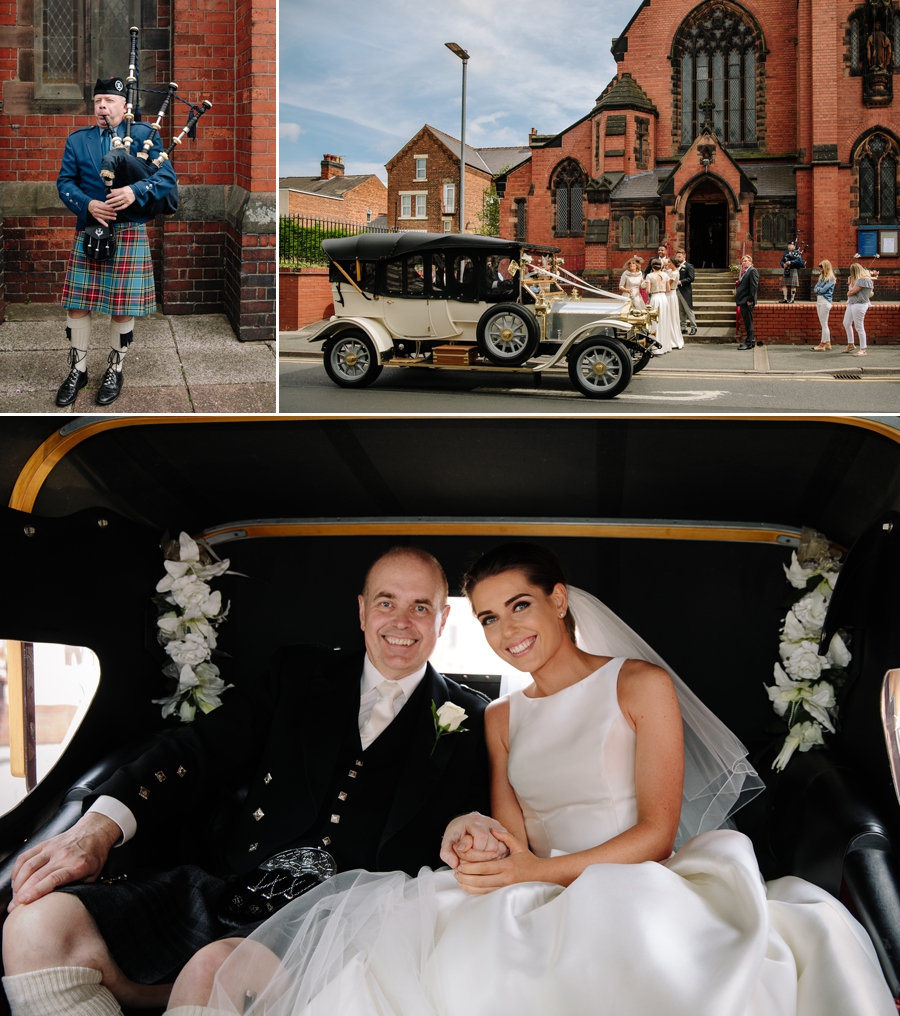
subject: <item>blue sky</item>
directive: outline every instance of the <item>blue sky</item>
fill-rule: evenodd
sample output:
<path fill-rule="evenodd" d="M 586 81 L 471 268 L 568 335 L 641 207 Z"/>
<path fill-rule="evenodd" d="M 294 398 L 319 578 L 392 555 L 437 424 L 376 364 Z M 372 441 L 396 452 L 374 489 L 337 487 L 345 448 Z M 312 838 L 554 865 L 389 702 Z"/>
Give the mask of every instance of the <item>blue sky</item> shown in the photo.
<path fill-rule="evenodd" d="M 280 176 L 317 174 L 323 153 L 342 155 L 347 173 L 376 173 L 386 182 L 384 164 L 426 123 L 459 137 L 462 62 L 443 45 L 455 41 L 469 52 L 466 141 L 476 147 L 525 145 L 532 126 L 540 133 L 555 133 L 587 113 L 616 70 L 609 48 L 640 4 L 640 0 L 470 0 L 348 0 L 328 5 L 318 0 L 279 0 Z"/>

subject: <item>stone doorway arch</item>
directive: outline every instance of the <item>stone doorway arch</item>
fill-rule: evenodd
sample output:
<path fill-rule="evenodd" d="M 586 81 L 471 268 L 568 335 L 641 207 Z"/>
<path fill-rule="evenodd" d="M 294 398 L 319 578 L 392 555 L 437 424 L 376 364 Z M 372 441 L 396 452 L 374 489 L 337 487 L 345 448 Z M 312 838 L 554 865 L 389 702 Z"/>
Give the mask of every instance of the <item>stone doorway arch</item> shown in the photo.
<path fill-rule="evenodd" d="M 729 196 L 719 184 L 711 179 L 705 179 L 692 190 L 688 197 L 685 210 L 685 242 L 687 258 L 695 268 L 727 268 L 729 263 Z"/>

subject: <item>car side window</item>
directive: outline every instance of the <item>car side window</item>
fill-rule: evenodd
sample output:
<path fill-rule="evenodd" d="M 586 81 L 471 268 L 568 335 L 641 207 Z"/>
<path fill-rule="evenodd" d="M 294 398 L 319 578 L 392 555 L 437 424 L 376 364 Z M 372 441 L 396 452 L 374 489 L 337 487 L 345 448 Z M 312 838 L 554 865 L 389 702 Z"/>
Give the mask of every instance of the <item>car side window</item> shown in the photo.
<path fill-rule="evenodd" d="M 474 302 L 477 298 L 478 283 L 475 265 L 473 258 L 466 255 L 458 255 L 453 258 L 451 275 L 449 281 L 450 295 L 455 299 Z"/>
<path fill-rule="evenodd" d="M 430 258 L 431 264 L 431 296 L 437 298 L 444 298 L 447 294 L 445 272 L 446 274 L 446 260 L 444 254 L 432 254 Z"/>
<path fill-rule="evenodd" d="M 514 293 L 515 283 L 509 271 L 509 258 L 505 256 L 489 255 L 485 259 L 481 291 L 479 295 L 480 299 L 489 302 L 497 302 L 510 299 Z"/>
<path fill-rule="evenodd" d="M 424 296 L 426 279 L 425 270 L 425 257 L 421 254 L 414 254 L 406 257 L 406 281 L 407 285 L 406 292 L 408 296 Z"/>
<path fill-rule="evenodd" d="M 370 293 L 375 293 L 375 288 L 376 262 L 360 262 L 360 278 L 358 283 L 363 290 Z"/>
<path fill-rule="evenodd" d="M 385 269 L 385 277 L 384 290 L 386 294 L 393 295 L 403 295 L 404 259 L 400 258 L 387 262 Z"/>

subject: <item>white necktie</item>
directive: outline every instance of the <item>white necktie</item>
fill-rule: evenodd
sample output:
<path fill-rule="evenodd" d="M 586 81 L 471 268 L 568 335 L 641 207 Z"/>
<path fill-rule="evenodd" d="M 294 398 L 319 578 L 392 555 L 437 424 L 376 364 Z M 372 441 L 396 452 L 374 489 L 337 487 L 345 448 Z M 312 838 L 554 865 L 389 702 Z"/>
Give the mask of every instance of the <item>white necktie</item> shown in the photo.
<path fill-rule="evenodd" d="M 362 748 L 366 749 L 387 727 L 393 719 L 395 714 L 394 705 L 396 700 L 403 692 L 397 681 L 385 680 L 377 688 L 379 697 L 366 724 L 360 734 Z"/>

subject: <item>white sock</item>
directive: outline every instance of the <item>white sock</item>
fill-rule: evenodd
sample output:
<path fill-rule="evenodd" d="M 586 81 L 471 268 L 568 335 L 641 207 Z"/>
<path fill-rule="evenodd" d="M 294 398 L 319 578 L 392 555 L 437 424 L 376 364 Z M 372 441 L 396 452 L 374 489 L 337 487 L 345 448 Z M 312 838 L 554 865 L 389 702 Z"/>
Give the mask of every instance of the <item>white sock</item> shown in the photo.
<path fill-rule="evenodd" d="M 118 322 L 112 319 L 110 321 L 110 344 L 112 351 L 118 353 L 117 357 L 111 360 L 118 372 L 122 370 L 122 361 L 132 340 L 134 323 L 134 318 L 132 317 L 124 321 Z"/>
<path fill-rule="evenodd" d="M 67 313 L 66 324 L 71 349 L 76 352 L 72 359 L 72 366 L 82 372 L 86 371 L 86 354 L 89 344 L 91 333 L 91 312 L 85 315 L 77 317 L 73 317 Z"/>
<path fill-rule="evenodd" d="M 2 981 L 13 1016 L 117 1016 L 121 1016 L 122 1010 L 111 992 L 100 983 L 102 975 L 99 970 L 87 967 L 54 967 L 22 974 L 2 977 Z"/>

